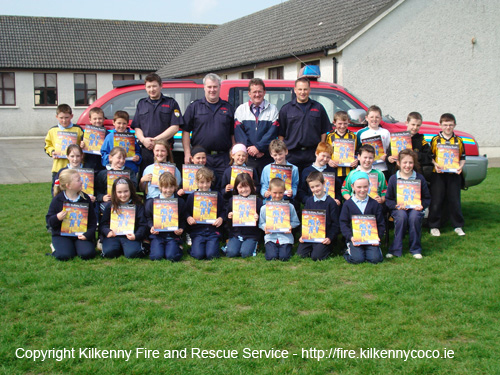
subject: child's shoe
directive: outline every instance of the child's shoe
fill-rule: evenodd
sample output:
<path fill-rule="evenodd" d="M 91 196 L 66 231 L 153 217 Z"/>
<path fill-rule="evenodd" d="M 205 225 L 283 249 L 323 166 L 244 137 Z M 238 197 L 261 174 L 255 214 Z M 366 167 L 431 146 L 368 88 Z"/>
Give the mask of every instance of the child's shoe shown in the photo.
<path fill-rule="evenodd" d="M 192 240 L 189 234 L 187 232 L 186 235 L 186 243 L 188 246 L 192 246 Z"/>
<path fill-rule="evenodd" d="M 430 231 L 431 236 L 439 237 L 440 235 L 440 230 L 437 228 L 431 228 Z"/>
<path fill-rule="evenodd" d="M 416 259 L 422 259 L 423 258 L 422 254 L 413 254 L 413 257 Z"/>
<path fill-rule="evenodd" d="M 386 256 L 387 260 L 388 259 L 394 258 L 394 255 L 390 253 L 387 253 Z"/>
<path fill-rule="evenodd" d="M 465 236 L 465 233 L 462 228 L 458 227 L 459 228 L 455 228 L 454 230 L 457 235 L 461 236 Z"/>

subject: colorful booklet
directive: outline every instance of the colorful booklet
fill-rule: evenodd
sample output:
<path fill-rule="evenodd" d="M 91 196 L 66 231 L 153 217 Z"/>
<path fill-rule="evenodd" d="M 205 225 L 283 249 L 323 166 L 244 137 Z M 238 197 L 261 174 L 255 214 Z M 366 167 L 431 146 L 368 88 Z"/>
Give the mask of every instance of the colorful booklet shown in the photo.
<path fill-rule="evenodd" d="M 115 133 L 113 137 L 113 146 L 116 147 L 121 147 L 125 149 L 126 151 L 126 160 L 132 160 L 136 153 L 135 146 L 135 138 L 134 134 L 128 133 Z"/>
<path fill-rule="evenodd" d="M 154 229 L 159 232 L 166 232 L 178 230 L 179 226 L 178 198 L 173 198 L 171 199 L 154 199 L 153 204 L 153 219 Z"/>
<path fill-rule="evenodd" d="M 411 180 L 397 179 L 397 205 L 398 205 L 404 208 L 411 209 L 421 205 L 421 180 L 417 179 L 415 180 Z"/>
<path fill-rule="evenodd" d="M 233 203 L 232 208 L 233 216 L 232 220 L 233 224 L 233 227 L 247 226 L 256 226 L 255 214 L 256 214 L 256 195 L 249 195 L 248 197 L 244 197 L 237 195 L 239 196 L 233 196 Z"/>
<path fill-rule="evenodd" d="M 368 195 L 372 198 L 373 198 L 378 195 L 379 182 L 378 179 L 378 174 L 374 172 L 370 173 L 368 173 L 369 179 L 370 184 L 369 189 Z"/>
<path fill-rule="evenodd" d="M 379 240 L 376 219 L 374 215 L 352 215 L 352 221 L 353 241 L 354 245 L 379 245 Z"/>
<path fill-rule="evenodd" d="M 266 230 L 271 233 L 289 232 L 291 231 L 290 216 L 290 207 L 288 202 L 282 201 L 270 201 L 266 203 Z"/>
<path fill-rule="evenodd" d="M 270 171 L 270 180 L 274 178 L 278 178 L 282 179 L 285 183 L 285 190 L 287 191 L 291 191 L 292 189 L 292 166 L 289 165 L 271 164 Z"/>
<path fill-rule="evenodd" d="M 75 170 L 79 173 L 83 184 L 82 187 L 82 191 L 85 193 L 89 195 L 94 195 L 94 170 L 90 168 L 76 168 Z"/>
<path fill-rule="evenodd" d="M 230 185 L 234 186 L 234 183 L 237 176 L 238 175 L 242 173 L 248 173 L 253 179 L 253 169 L 248 167 L 240 166 L 232 166 L 231 168 L 231 172 Z"/>
<path fill-rule="evenodd" d="M 459 144 L 437 144 L 437 154 L 436 161 L 441 168 L 441 172 L 452 173 L 456 173 L 460 166 Z"/>
<path fill-rule="evenodd" d="M 120 235 L 133 234 L 135 225 L 135 216 L 136 206 L 132 204 L 123 204 L 119 206 L 118 212 L 111 210 L 111 217 L 110 228 L 116 235 Z"/>
<path fill-rule="evenodd" d="M 182 175 L 183 189 L 185 193 L 190 193 L 195 192 L 198 188 L 195 177 L 197 171 L 203 167 L 203 165 L 193 164 L 182 164 Z"/>
<path fill-rule="evenodd" d="M 195 191 L 194 194 L 193 213 L 193 217 L 197 224 L 212 224 L 216 221 L 217 217 L 217 192 L 208 191 L 204 192 Z"/>
<path fill-rule="evenodd" d="M 322 242 L 326 237 L 326 210 L 303 209 L 302 214 L 302 240 L 305 242 L 315 242 L 313 243 Z"/>
<path fill-rule="evenodd" d="M 85 148 L 84 153 L 94 154 L 101 155 L 101 148 L 104 142 L 106 134 L 106 129 L 103 127 L 99 127 L 91 125 L 86 125 L 84 135 L 83 142 L 84 140 Z"/>
<path fill-rule="evenodd" d="M 152 186 L 159 186 L 159 176 L 165 172 L 170 172 L 175 178 L 175 173 L 176 167 L 174 163 L 154 163 L 154 164 L 151 183 Z"/>
<path fill-rule="evenodd" d="M 78 143 L 77 142 L 77 134 L 76 132 L 72 132 L 58 131 L 57 133 L 57 137 L 55 146 L 55 150 L 58 154 L 58 158 L 61 159 L 67 159 L 66 152 L 67 149 L 69 145 Z"/>
<path fill-rule="evenodd" d="M 402 150 L 407 149 L 411 149 L 412 147 L 411 136 L 410 132 L 394 132 L 396 133 L 391 133 L 391 152 L 392 156 L 397 156 Z"/>
<path fill-rule="evenodd" d="M 373 146 L 375 150 L 375 153 L 374 164 L 380 163 L 384 162 L 381 158 L 386 155 L 383 145 L 383 143 L 380 135 L 370 137 L 362 140 L 362 144 L 369 144 Z"/>
<path fill-rule="evenodd" d="M 65 202 L 63 205 L 63 210 L 67 212 L 65 217 L 62 222 L 61 229 L 61 236 L 70 236 L 75 237 L 86 232 L 88 224 L 88 219 L 89 203 L 77 203 Z"/>
<path fill-rule="evenodd" d="M 332 172 L 322 172 L 325 182 L 325 189 L 326 193 L 334 199 L 335 199 L 335 191 L 336 177 L 336 173 Z"/>
<path fill-rule="evenodd" d="M 340 167 L 349 167 L 355 160 L 355 139 L 339 139 L 335 138 L 333 144 L 334 151 L 332 159 Z"/>
<path fill-rule="evenodd" d="M 107 194 L 111 196 L 112 188 L 113 184 L 116 179 L 123 178 L 130 178 L 130 173 L 127 171 L 118 170 L 120 171 L 111 170 L 107 170 Z"/>

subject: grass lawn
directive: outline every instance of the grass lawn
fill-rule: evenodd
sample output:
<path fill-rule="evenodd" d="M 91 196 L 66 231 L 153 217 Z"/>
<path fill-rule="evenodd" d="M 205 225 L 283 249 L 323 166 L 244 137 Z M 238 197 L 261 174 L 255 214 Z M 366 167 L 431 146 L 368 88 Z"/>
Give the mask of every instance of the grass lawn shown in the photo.
<path fill-rule="evenodd" d="M 0 263 L 0 302 L 2 307 L 0 347 L 0 371 L 7 374 L 171 373 L 236 374 L 264 373 L 341 374 L 401 373 L 406 374 L 492 374 L 500 372 L 499 328 L 500 242 L 499 236 L 500 208 L 498 197 L 500 182 L 500 169 L 489 169 L 487 179 L 480 185 L 462 193 L 462 207 L 466 219 L 465 238 L 458 237 L 448 225 L 439 238 L 430 237 L 427 229 L 423 235 L 424 259 L 415 261 L 405 249 L 405 257 L 376 265 L 349 265 L 339 255 L 319 263 L 293 257 L 289 263 L 266 262 L 262 254 L 247 260 L 222 258 L 214 261 L 196 261 L 187 256 L 179 263 L 120 259 L 59 262 L 43 254 L 49 251 L 50 235 L 46 232 L 44 219 L 50 201 L 48 184 L 0 185 Z M 305 358 L 302 351 L 311 348 L 329 350 L 333 348 L 353 349 L 359 355 L 361 349 L 437 350 L 436 355 L 442 356 L 445 349 L 454 351 L 453 358 L 410 359 L 323 359 Z M 16 358 L 17 348 L 19 355 L 30 354 L 29 350 L 75 349 L 74 358 L 60 360 Z M 92 359 L 79 356 L 79 348 L 96 348 L 100 350 L 132 350 L 131 359 Z M 191 358 L 192 347 L 207 350 L 238 350 L 238 359 Z M 244 348 L 255 350 L 288 350 L 289 358 L 245 358 Z M 164 358 L 165 350 L 187 349 L 187 359 Z M 159 350 L 160 358 L 136 357 L 136 348 Z"/>

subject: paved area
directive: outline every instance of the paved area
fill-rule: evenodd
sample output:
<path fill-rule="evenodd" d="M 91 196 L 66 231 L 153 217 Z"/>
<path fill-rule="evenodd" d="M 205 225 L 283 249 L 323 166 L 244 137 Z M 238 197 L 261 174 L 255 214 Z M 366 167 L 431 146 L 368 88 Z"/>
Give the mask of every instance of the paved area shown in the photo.
<path fill-rule="evenodd" d="M 0 138 L 0 184 L 17 184 L 41 182 L 51 182 L 51 173 L 52 159 L 45 154 L 44 149 L 44 137 L 22 137 L 18 138 Z M 491 158 L 489 161 L 489 167 L 500 167 L 500 158 Z"/>

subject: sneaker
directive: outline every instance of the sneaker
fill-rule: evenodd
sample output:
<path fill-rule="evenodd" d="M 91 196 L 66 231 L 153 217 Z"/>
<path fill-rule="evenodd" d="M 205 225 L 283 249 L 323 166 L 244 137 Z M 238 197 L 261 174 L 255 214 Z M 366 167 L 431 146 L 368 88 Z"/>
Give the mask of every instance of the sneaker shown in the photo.
<path fill-rule="evenodd" d="M 455 228 L 454 230 L 457 235 L 461 236 L 465 236 L 465 233 L 462 228 L 458 227 L 459 228 Z"/>
<path fill-rule="evenodd" d="M 394 258 L 394 255 L 390 253 L 387 253 L 386 256 L 387 260 L 388 259 Z"/>
<path fill-rule="evenodd" d="M 413 254 L 413 257 L 416 259 L 421 259 L 424 257 L 420 254 Z"/>
<path fill-rule="evenodd" d="M 100 239 L 98 239 L 96 247 L 99 251 L 102 251 L 102 243 Z"/>
<path fill-rule="evenodd" d="M 55 252 L 55 249 L 52 242 L 50 245 L 51 253 Z"/>
<path fill-rule="evenodd" d="M 439 237 L 440 235 L 440 230 L 437 228 L 431 228 L 430 233 L 432 236 Z"/>
<path fill-rule="evenodd" d="M 188 246 L 192 246 L 192 240 L 189 234 L 186 233 L 186 243 Z"/>

